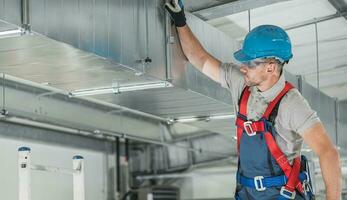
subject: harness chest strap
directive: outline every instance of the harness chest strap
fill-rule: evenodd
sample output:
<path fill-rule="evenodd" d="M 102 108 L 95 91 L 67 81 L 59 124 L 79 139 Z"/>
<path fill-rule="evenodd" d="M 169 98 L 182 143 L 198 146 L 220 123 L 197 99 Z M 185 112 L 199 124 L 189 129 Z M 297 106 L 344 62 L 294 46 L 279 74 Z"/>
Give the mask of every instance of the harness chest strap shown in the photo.
<path fill-rule="evenodd" d="M 300 171 L 300 158 L 295 158 L 293 162 L 293 166 L 291 166 L 288 160 L 285 155 L 278 146 L 271 133 L 266 129 L 264 120 L 260 121 L 252 122 L 248 122 L 246 118 L 247 114 L 247 105 L 250 94 L 249 88 L 250 87 L 246 86 L 242 94 L 240 103 L 239 108 L 239 115 L 246 117 L 244 119 L 238 115 L 236 122 L 237 128 L 237 143 L 238 155 L 240 150 L 240 143 L 244 129 L 247 133 L 252 132 L 254 133 L 259 132 L 264 132 L 266 143 L 271 154 L 275 159 L 277 163 L 281 168 L 284 173 L 288 179 L 288 181 L 285 187 L 288 190 L 292 192 L 297 188 L 302 193 L 302 185 L 298 178 Z M 271 113 L 277 104 L 288 91 L 294 87 L 290 83 L 286 82 L 284 89 L 280 92 L 274 100 L 270 102 L 262 118 L 268 120 Z"/>
<path fill-rule="evenodd" d="M 274 100 L 270 102 L 262 118 L 266 119 L 268 120 L 271 113 L 275 106 L 288 91 L 294 87 L 290 84 L 291 83 L 286 82 L 285 86 L 281 92 L 276 96 Z M 240 103 L 239 108 L 239 114 L 240 114 L 246 118 L 247 114 L 247 104 L 251 93 L 248 86 L 246 86 L 243 91 L 241 95 Z M 238 116 L 236 121 L 237 129 L 237 148 L 239 153 L 240 143 L 240 142 L 245 125 L 244 127 L 244 125 L 247 121 L 239 116 Z M 265 130 L 265 126 L 263 122 L 262 121 L 258 121 L 256 122 L 251 122 L 250 126 L 255 132 L 259 131 L 260 132 L 264 132 Z"/>

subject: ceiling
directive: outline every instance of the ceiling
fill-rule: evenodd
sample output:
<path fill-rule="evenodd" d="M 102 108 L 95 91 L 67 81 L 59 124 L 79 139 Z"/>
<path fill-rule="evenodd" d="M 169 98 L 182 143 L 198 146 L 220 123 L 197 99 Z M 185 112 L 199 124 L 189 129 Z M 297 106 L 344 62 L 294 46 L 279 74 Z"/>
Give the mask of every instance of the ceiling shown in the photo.
<path fill-rule="evenodd" d="M 45 85 L 61 89 L 67 92 L 75 90 L 103 86 L 112 86 L 115 82 L 120 84 L 137 83 L 144 83 L 159 80 L 152 76 L 138 76 L 131 65 L 123 65 L 123 60 L 130 60 L 139 52 L 126 49 L 130 46 L 136 49 L 139 38 L 133 38 L 129 36 L 133 29 L 127 29 L 127 23 L 122 22 L 122 34 L 128 36 L 126 41 L 122 41 L 124 52 L 120 53 L 123 57 L 119 62 L 114 62 L 106 56 L 112 53 L 105 51 L 101 58 L 93 52 L 80 51 L 84 45 L 79 45 L 75 48 L 69 45 L 55 41 L 40 35 L 31 35 L 0 40 L 0 64 L 1 72 Z M 110 94 L 100 95 L 91 97 L 102 101 L 123 106 L 159 117 L 163 119 L 233 114 L 231 105 L 225 101 L 231 102 L 230 97 L 224 95 L 225 91 L 219 91 L 220 86 L 192 69 L 194 67 L 186 66 L 182 58 L 174 58 L 185 65 L 180 69 L 173 67 L 174 72 L 182 78 L 182 71 L 187 74 L 183 78 L 191 81 L 193 86 L 179 87 L 124 93 L 118 95 Z M 238 12 L 251 7 L 251 27 L 266 23 L 275 24 L 286 28 L 313 19 L 332 15 L 336 13 L 336 8 L 326 0 L 296 0 L 279 2 L 274 0 L 262 0 L 255 3 L 251 1 L 186 1 L 187 8 L 199 14 L 203 14 L 205 10 L 217 8 L 222 9 L 239 2 L 239 10 L 232 10 L 235 14 L 213 19 L 210 15 L 209 23 L 241 42 L 249 29 L 248 12 Z M 347 22 L 342 16 L 318 24 L 319 52 L 319 79 L 320 89 L 328 94 L 341 100 L 347 99 L 347 93 L 340 90 L 347 88 L 347 80 L 343 77 L 346 73 L 346 44 Z M 317 63 L 315 33 L 314 25 L 288 30 L 294 46 L 294 58 L 286 68 L 293 74 L 302 75 L 304 79 L 315 87 L 317 82 Z M 228 134 L 233 131 L 231 127 L 232 118 L 207 122 L 203 120 L 190 123 L 191 127 L 182 127 L 176 132 L 180 136 L 205 130 Z M 57 35 L 66 43 L 63 39 L 71 33 L 77 33 L 86 25 L 82 23 L 80 29 L 72 26 L 63 26 L 70 31 L 63 32 L 55 28 L 51 29 L 52 24 L 48 21 L 43 20 L 44 26 L 36 21 L 36 27 L 46 27 L 44 33 L 53 38 L 50 34 Z M 118 27 L 111 31 L 105 28 L 103 35 L 103 39 L 108 42 L 108 34 L 117 33 Z M 2 22 L 0 26 L 0 30 L 12 30 L 15 26 Z M 94 35 L 99 28 L 91 25 L 85 35 Z M 93 41 L 89 38 L 85 39 L 77 34 L 71 34 L 80 36 L 72 42 Z M 199 91 L 212 91 L 216 94 L 210 95 Z M 107 44 L 103 49 L 110 49 L 107 45 L 112 46 L 118 42 Z M 153 42 L 153 46 L 165 46 L 160 43 Z M 157 57 L 162 57 L 159 50 L 155 53 Z M 139 15 L 130 20 L 136 20 L 143 15 Z M 303 13 L 297 16 L 292 16 L 292 13 Z M 126 2 L 137 4 L 136 0 Z M 163 65 L 158 65 L 159 69 L 164 69 Z M 152 18 L 156 19 L 159 17 L 153 14 Z M 129 15 L 136 13 L 135 9 Z M 220 13 L 231 13 L 226 11 Z M 105 21 L 103 18 L 98 20 Z"/>
<path fill-rule="evenodd" d="M 318 41 L 318 55 L 317 53 L 315 24 L 307 24 L 315 19 L 322 19 L 328 16 L 333 16 L 337 11 L 346 12 L 346 1 L 310 0 L 293 0 L 288 1 L 276 2 L 270 5 L 256 8 L 250 10 L 250 25 L 249 22 L 249 14 L 247 10 L 222 17 L 208 20 L 209 23 L 224 32 L 231 37 L 237 39 L 241 43 L 248 31 L 249 25 L 252 28 L 262 24 L 272 24 L 277 25 L 286 29 L 292 41 L 294 57 L 286 68 L 291 73 L 297 75 L 302 75 L 303 79 L 315 87 L 317 87 L 326 94 L 339 100 L 347 100 L 347 92 L 342 92 L 347 90 L 347 80 L 345 76 L 347 72 L 347 20 L 343 17 L 331 17 L 331 19 L 317 23 Z M 291 28 L 294 26 L 300 26 L 297 28 Z M 293 13 L 301 13 L 297 15 Z"/>

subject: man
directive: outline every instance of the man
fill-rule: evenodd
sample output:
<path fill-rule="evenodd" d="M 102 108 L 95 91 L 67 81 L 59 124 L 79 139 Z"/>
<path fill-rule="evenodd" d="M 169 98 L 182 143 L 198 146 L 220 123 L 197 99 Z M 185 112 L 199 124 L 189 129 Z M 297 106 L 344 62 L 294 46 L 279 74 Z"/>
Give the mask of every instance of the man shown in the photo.
<path fill-rule="evenodd" d="M 288 36 L 282 28 L 270 25 L 265 25 L 254 28 L 245 38 L 242 49 L 234 53 L 234 58 L 241 63 L 240 68 L 232 63 L 223 63 L 205 51 L 186 23 L 183 5 L 180 0 L 173 0 L 165 6 L 177 28 L 183 52 L 193 66 L 215 81 L 220 83 L 224 87 L 228 88 L 232 94 L 234 107 L 238 113 L 237 121 L 236 119 L 239 156 L 239 165 L 237 177 L 236 199 L 313 199 L 307 192 L 310 192 L 308 176 L 303 165 L 305 158 L 300 158 L 303 140 L 319 157 L 320 165 L 326 188 L 326 198 L 330 200 L 340 199 L 341 191 L 341 168 L 339 162 L 339 154 L 330 140 L 322 124 L 314 111 L 310 107 L 307 102 L 298 91 L 285 81 L 282 71 L 283 66 L 292 58 L 291 44 Z"/>

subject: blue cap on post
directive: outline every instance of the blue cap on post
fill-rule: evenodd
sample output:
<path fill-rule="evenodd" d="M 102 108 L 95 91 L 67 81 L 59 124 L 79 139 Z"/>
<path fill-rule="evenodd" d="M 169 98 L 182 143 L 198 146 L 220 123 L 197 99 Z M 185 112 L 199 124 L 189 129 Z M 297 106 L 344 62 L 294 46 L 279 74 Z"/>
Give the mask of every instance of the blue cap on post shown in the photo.
<path fill-rule="evenodd" d="M 20 147 L 18 150 L 19 152 L 24 151 L 28 151 L 32 150 L 28 147 Z"/>
<path fill-rule="evenodd" d="M 81 159 L 85 159 L 83 157 L 79 155 L 75 155 L 73 158 L 74 160 Z"/>
<path fill-rule="evenodd" d="M 243 43 L 243 47 L 238 51 L 234 53 L 235 59 L 241 62 L 245 62 L 253 60 L 259 58 L 274 58 L 278 59 L 282 62 L 289 61 L 293 57 L 292 52 L 292 48 L 290 39 L 286 32 L 281 28 L 277 26 L 271 25 L 261 25 L 251 30 L 247 35 Z"/>

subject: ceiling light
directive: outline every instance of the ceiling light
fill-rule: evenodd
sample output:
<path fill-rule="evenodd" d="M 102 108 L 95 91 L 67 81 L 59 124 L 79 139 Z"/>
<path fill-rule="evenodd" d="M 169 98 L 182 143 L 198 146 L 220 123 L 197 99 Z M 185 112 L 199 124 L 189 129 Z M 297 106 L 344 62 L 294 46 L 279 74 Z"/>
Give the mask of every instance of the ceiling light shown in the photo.
<path fill-rule="evenodd" d="M 159 82 L 143 83 L 139 84 L 135 84 L 118 86 L 103 87 L 86 89 L 76 90 L 69 93 L 70 98 L 71 97 L 86 96 L 96 95 L 107 94 L 118 94 L 124 92 L 135 91 L 151 89 L 165 88 L 172 87 L 174 86 L 170 83 L 165 81 L 161 81 Z"/>
<path fill-rule="evenodd" d="M 206 116 L 190 117 L 182 117 L 172 120 L 175 122 L 187 123 L 192 122 L 201 121 L 205 121 L 207 122 L 211 120 L 215 120 L 230 119 L 234 119 L 235 117 L 235 115 L 231 114 L 224 114 L 222 115 L 216 115 Z"/>
<path fill-rule="evenodd" d="M 226 115 L 214 115 L 210 116 L 210 120 L 214 120 L 227 119 L 235 119 L 236 116 L 233 114 L 228 114 Z"/>

